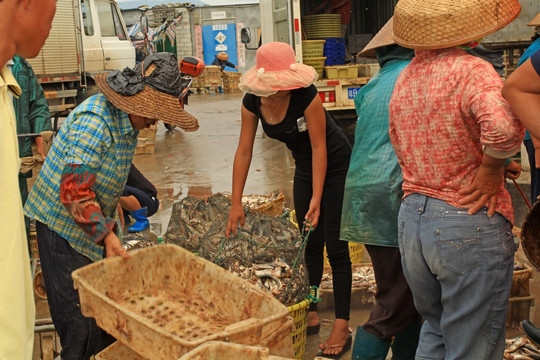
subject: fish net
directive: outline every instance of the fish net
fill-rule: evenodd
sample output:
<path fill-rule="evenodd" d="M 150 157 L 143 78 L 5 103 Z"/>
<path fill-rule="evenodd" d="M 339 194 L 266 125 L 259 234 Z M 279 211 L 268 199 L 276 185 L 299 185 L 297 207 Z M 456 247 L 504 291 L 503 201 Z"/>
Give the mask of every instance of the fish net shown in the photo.
<path fill-rule="evenodd" d="M 164 236 L 164 242 L 177 244 L 234 273 L 261 288 L 273 294 L 279 301 L 288 306 L 304 300 L 309 295 L 309 283 L 304 257 L 305 240 L 295 226 L 286 218 L 267 215 L 245 208 L 245 226 L 237 229 L 237 235 L 231 234 L 227 240 L 225 234 L 230 206 L 230 199 L 222 194 L 215 194 L 209 197 L 202 199 L 189 196 L 174 204 L 168 228 Z"/>

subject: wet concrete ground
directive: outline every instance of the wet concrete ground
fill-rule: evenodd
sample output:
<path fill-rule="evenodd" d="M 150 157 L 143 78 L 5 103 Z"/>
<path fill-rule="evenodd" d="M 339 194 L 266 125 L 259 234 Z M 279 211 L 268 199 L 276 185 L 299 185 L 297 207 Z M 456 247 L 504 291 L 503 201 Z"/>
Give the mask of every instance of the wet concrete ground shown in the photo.
<path fill-rule="evenodd" d="M 186 133 L 179 129 L 170 132 L 160 123 L 155 141 L 155 153 L 149 154 L 135 155 L 134 162 L 139 169 L 158 189 L 161 202 L 160 211 L 150 218 L 151 228 L 145 234 L 151 238 L 164 234 L 167 228 L 173 203 L 188 195 L 192 195 L 201 197 L 215 193 L 230 193 L 232 181 L 232 167 L 240 129 L 240 110 L 242 94 L 211 94 L 205 95 L 199 94 L 191 95 L 186 109 L 199 119 L 201 129 L 192 133 Z M 274 192 L 282 192 L 286 198 L 285 206 L 292 208 L 292 182 L 295 163 L 285 145 L 264 136 L 260 127 L 254 145 L 253 158 L 244 194 L 266 194 Z M 334 319 L 332 293 L 322 293 L 322 302 L 320 307 L 321 329 L 320 334 L 307 337 L 305 359 L 312 359 L 316 356 L 318 344 L 323 342 L 330 334 Z M 372 304 L 370 294 L 364 291 L 353 292 L 350 326 L 354 329 L 366 321 Z M 46 301 L 36 297 L 37 311 L 37 319 L 49 317 Z M 535 270 L 534 278 L 531 282 L 531 294 L 535 296 L 540 293 L 539 276 Z M 540 325 L 539 313 L 533 305 L 531 309 L 531 320 Z M 507 331 L 507 337 L 514 337 L 521 332 L 510 327 Z M 522 210 L 515 224 L 520 224 L 524 215 Z M 526 258 L 520 250 L 517 255 L 522 261 Z M 34 359 L 40 359 L 39 351 L 36 347 Z M 351 350 L 341 358 L 350 360 Z M 522 201 L 513 190 L 515 201 Z M 364 254 L 364 262 L 370 262 L 369 258 Z"/>

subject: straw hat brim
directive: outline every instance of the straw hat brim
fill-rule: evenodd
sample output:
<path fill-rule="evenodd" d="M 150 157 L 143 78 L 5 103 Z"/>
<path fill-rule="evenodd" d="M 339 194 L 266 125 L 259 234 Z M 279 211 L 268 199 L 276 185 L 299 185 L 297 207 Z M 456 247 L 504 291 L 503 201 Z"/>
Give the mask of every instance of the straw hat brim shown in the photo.
<path fill-rule="evenodd" d="M 393 38 L 393 16 L 380 30 L 364 48 L 362 51 L 357 54 L 357 56 L 362 57 L 376 57 L 375 49 L 382 47 L 396 44 Z"/>
<path fill-rule="evenodd" d="M 521 244 L 524 252 L 527 258 L 536 268 L 540 268 L 540 201 L 537 201 L 528 212 L 523 223 L 521 233 Z"/>
<path fill-rule="evenodd" d="M 196 131 L 199 127 L 198 120 L 182 108 L 178 98 L 153 89 L 147 86 L 140 92 L 132 96 L 123 96 L 115 92 L 108 84 L 106 80 L 107 73 L 99 73 L 95 79 L 96 83 L 100 90 L 114 106 L 131 115 L 136 115 L 152 119 L 156 119 L 181 128 L 187 132 Z"/>
<path fill-rule="evenodd" d="M 402 0 L 397 3 L 394 14 L 393 37 L 396 43 L 406 48 L 426 50 L 448 48 L 469 43 L 491 34 L 504 27 L 515 19 L 521 11 L 521 4 L 516 0 L 484 0 L 472 2 L 468 0 L 457 1 L 437 0 L 426 1 L 422 0 Z"/>
<path fill-rule="evenodd" d="M 224 53 L 226 54 L 218 53 L 217 56 L 218 59 L 223 61 L 227 61 L 229 58 L 228 54 Z"/>
<path fill-rule="evenodd" d="M 531 26 L 540 26 L 540 11 L 531 21 L 526 24 L 526 25 Z"/>

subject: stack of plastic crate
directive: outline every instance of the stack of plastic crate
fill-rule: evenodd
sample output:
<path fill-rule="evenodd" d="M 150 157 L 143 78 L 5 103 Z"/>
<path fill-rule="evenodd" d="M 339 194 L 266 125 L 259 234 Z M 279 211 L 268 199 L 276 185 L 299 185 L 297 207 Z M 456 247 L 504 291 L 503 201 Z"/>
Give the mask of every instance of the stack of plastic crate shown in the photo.
<path fill-rule="evenodd" d="M 324 65 L 326 58 L 323 56 L 325 40 L 303 40 L 302 43 L 302 49 L 303 63 L 310 66 L 314 67 L 318 74 L 319 78 L 323 78 Z"/>
<path fill-rule="evenodd" d="M 345 38 L 341 37 L 337 37 L 335 38 L 326 38 L 325 40 L 323 56 L 326 57 L 325 65 L 329 66 L 334 65 L 345 65 L 346 51 Z"/>

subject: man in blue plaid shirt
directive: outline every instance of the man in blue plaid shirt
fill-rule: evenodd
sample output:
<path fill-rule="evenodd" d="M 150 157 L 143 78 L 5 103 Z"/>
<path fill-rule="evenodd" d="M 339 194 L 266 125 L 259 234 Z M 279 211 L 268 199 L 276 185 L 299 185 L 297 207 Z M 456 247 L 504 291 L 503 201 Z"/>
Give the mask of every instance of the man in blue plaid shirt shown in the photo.
<path fill-rule="evenodd" d="M 160 120 L 182 128 L 186 131 L 197 130 L 198 124 L 195 118 L 183 110 L 180 104 L 180 74 L 176 57 L 168 53 L 160 53 L 148 57 L 134 68 L 97 75 L 96 82 L 102 92 L 89 98 L 72 112 L 60 130 L 54 142 L 26 203 L 25 212 L 28 217 L 36 219 L 37 241 L 51 316 L 62 345 L 61 359 L 88 359 L 110 344 L 114 340 L 97 326 L 94 320 L 86 318 L 81 314 L 78 293 L 74 289 L 71 274 L 76 269 L 106 257 L 117 256 L 130 257 L 122 247 L 120 239 L 121 229 L 118 225 L 116 214 L 118 203 L 126 182 L 136 145 L 139 130 L 149 126 Z"/>

